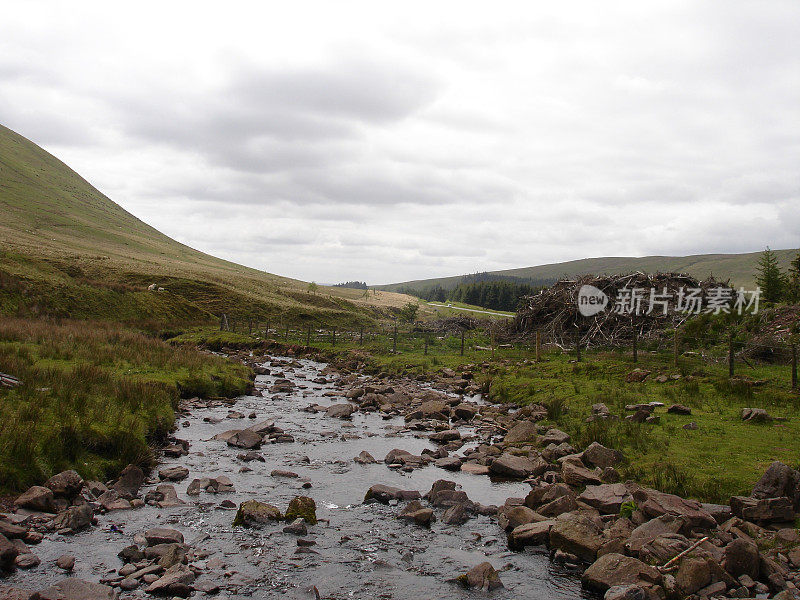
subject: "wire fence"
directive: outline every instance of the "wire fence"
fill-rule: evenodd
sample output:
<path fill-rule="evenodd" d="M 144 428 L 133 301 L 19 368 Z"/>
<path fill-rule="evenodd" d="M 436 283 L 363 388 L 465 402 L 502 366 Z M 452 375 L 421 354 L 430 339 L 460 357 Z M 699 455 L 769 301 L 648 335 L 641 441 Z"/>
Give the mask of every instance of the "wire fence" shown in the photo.
<path fill-rule="evenodd" d="M 577 333 L 572 344 L 564 344 L 564 337 L 550 338 L 540 332 L 529 332 L 525 335 L 511 334 L 508 329 L 489 323 L 482 327 L 433 330 L 419 324 L 395 322 L 391 324 L 353 327 L 325 326 L 318 323 L 294 323 L 286 321 L 260 321 L 250 318 L 229 319 L 227 315 L 220 317 L 220 330 L 240 333 L 287 344 L 324 349 L 348 349 L 362 348 L 385 354 L 421 354 L 432 358 L 457 355 L 475 361 L 491 358 L 517 358 L 538 362 L 545 361 L 552 352 L 565 353 L 577 362 L 591 361 L 597 356 L 611 352 L 621 356 L 636 366 L 644 357 L 647 362 L 676 367 L 691 361 L 727 367 L 728 376 L 732 377 L 768 365 L 785 370 L 787 382 L 794 391 L 798 389 L 797 365 L 798 355 L 797 341 L 765 341 L 761 338 L 736 336 L 732 331 L 715 335 L 688 335 L 678 328 L 670 335 L 650 336 L 639 339 L 634 328 L 631 339 L 611 345 L 590 348 L 581 345 Z"/>

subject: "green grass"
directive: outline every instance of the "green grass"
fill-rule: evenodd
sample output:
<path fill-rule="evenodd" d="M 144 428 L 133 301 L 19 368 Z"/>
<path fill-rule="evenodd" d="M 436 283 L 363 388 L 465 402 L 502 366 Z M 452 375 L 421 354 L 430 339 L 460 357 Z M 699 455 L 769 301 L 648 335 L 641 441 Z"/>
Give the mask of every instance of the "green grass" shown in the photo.
<path fill-rule="evenodd" d="M 223 312 L 242 319 L 247 317 L 297 320 L 314 319 L 321 323 L 344 325 L 370 322 L 390 315 L 412 298 L 386 292 L 364 298 L 354 290 L 320 287 L 318 294 L 308 294 L 306 283 L 225 261 L 180 244 L 133 216 L 101 193 L 62 162 L 27 139 L 0 125 L 0 315 L 21 316 L 44 316 L 79 319 L 99 319 L 140 324 L 149 321 L 161 323 L 208 323 Z M 166 289 L 164 293 L 146 292 L 152 282 Z"/>
<path fill-rule="evenodd" d="M 180 397 L 234 396 L 244 393 L 250 384 L 250 370 L 242 365 L 189 348 L 173 346 L 155 338 L 114 325 L 91 322 L 70 322 L 59 324 L 39 320 L 0 318 L 0 371 L 14 375 L 24 381 L 21 386 L 10 389 L 0 388 L 0 489 L 8 491 L 20 490 L 64 469 L 74 468 L 85 478 L 108 479 L 130 462 L 149 466 L 152 462 L 150 445 L 162 441 L 173 426 L 175 408 Z"/>
<path fill-rule="evenodd" d="M 365 371 L 411 377 L 436 373 L 447 367 L 457 370 L 467 364 L 478 365 L 475 379 L 492 401 L 520 406 L 537 402 L 548 408 L 548 423 L 570 433 L 576 446 L 584 447 L 595 441 L 622 451 L 628 460 L 620 469 L 623 476 L 668 492 L 707 501 L 727 502 L 731 495 L 748 494 L 767 466 L 776 459 L 796 467 L 800 461 L 800 395 L 790 390 L 790 373 L 787 365 L 757 364 L 754 369 L 737 365 L 737 375 L 744 379 L 729 380 L 722 350 L 706 350 L 706 358 L 681 356 L 678 367 L 672 366 L 672 354 L 641 350 L 638 365 L 633 365 L 629 354 L 620 352 L 591 352 L 583 354 L 583 361 L 576 364 L 574 353 L 547 351 L 542 362 L 536 363 L 528 346 L 496 350 L 494 360 L 489 352 L 473 348 L 489 344 L 484 333 L 468 338 L 464 357 L 459 355 L 460 338 L 454 336 L 433 340 L 424 356 L 422 337 L 406 337 L 398 346 L 399 353 L 393 353 L 391 335 L 382 334 L 366 341 L 363 346 L 341 339 L 335 349 L 325 337 L 313 344 L 337 359 L 355 358 L 366 364 Z M 626 405 L 652 401 L 690 406 L 693 415 L 672 415 L 659 408 L 660 424 L 635 424 L 623 419 Z M 743 423 L 740 418 L 741 408 L 750 406 L 766 408 L 773 416 L 787 419 L 764 425 Z M 586 423 L 593 404 L 603 402 L 621 419 L 617 421 Z M 635 367 L 652 370 L 652 374 L 644 383 L 625 383 L 625 376 Z M 659 383 L 654 380 L 658 374 L 680 375 L 681 379 Z M 682 429 L 688 422 L 696 422 L 698 430 Z M 761 385 L 751 385 L 747 380 L 764 380 Z"/>

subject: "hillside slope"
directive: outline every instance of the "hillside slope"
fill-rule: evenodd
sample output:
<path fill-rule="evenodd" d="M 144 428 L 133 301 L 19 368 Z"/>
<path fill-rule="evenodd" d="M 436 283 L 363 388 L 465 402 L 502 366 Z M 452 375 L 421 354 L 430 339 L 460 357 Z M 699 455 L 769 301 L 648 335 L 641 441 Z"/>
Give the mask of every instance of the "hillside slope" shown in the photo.
<path fill-rule="evenodd" d="M 400 306 L 410 298 L 386 293 L 364 300 L 349 290 L 321 288 L 318 294 L 308 294 L 306 283 L 224 261 L 183 245 L 146 224 L 109 199 L 57 158 L 15 132 L 0 125 L 0 261 L 0 314 L 33 314 L 132 321 L 207 321 L 224 312 L 241 317 L 270 317 L 323 322 L 358 322 L 379 316 L 387 307 Z M 156 293 L 146 291 L 149 284 L 156 283 L 167 291 Z"/>
<path fill-rule="evenodd" d="M 739 254 L 708 254 L 677 257 L 663 256 L 631 257 L 609 257 L 593 258 L 529 267 L 490 272 L 497 275 L 537 279 L 556 279 L 564 277 L 574 277 L 586 274 L 616 274 L 637 271 L 649 272 L 670 271 L 687 273 L 698 278 L 703 279 L 713 274 L 718 279 L 730 279 L 735 286 L 743 286 L 749 289 L 755 286 L 755 278 L 760 252 Z M 460 283 L 463 275 L 449 277 L 417 280 L 381 286 L 377 289 L 392 291 L 404 288 L 421 289 L 439 284 L 446 289 L 452 289 Z M 774 251 L 784 270 L 788 269 L 789 263 L 799 252 L 795 249 Z"/>

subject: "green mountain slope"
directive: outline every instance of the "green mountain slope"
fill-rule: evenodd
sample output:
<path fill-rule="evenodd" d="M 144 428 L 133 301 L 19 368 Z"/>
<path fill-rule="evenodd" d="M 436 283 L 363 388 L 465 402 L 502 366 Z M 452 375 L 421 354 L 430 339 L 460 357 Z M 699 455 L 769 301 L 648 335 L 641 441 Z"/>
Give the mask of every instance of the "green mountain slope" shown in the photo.
<path fill-rule="evenodd" d="M 308 294 L 307 284 L 215 258 L 176 242 L 122 209 L 58 159 L 15 132 L 0 125 L 0 314 L 31 314 L 130 321 L 154 320 L 160 322 L 210 321 L 223 312 L 237 317 L 280 318 L 328 323 L 370 321 L 388 307 L 403 305 L 407 298 L 385 293 L 379 301 L 361 299 L 349 290 L 321 289 L 319 294 Z M 165 292 L 148 292 L 151 282 L 165 288 Z"/>
<path fill-rule="evenodd" d="M 635 271 L 652 272 L 683 272 L 702 279 L 712 274 L 719 279 L 730 279 L 735 286 L 754 287 L 759 252 L 739 254 L 709 254 L 678 257 L 662 256 L 634 257 L 611 257 L 593 258 L 515 269 L 492 271 L 491 274 L 538 279 L 557 279 L 563 277 L 574 277 L 586 274 L 617 274 Z M 378 289 L 394 291 L 402 288 L 421 289 L 439 284 L 446 289 L 452 289 L 461 282 L 462 276 L 456 276 L 421 280 L 378 286 Z M 791 249 L 775 251 L 783 269 L 788 269 L 789 263 L 797 254 L 798 250 Z"/>

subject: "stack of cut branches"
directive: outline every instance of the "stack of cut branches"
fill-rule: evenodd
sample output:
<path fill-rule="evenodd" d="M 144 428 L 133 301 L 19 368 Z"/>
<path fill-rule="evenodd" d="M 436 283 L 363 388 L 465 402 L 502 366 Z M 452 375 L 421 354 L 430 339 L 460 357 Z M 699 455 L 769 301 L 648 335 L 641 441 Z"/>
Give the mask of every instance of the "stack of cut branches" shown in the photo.
<path fill-rule="evenodd" d="M 637 272 L 623 275 L 603 276 L 586 275 L 575 279 L 564 279 L 534 295 L 526 298 L 516 317 L 514 325 L 516 334 L 526 337 L 540 331 L 544 340 L 564 346 L 574 346 L 577 341 L 583 346 L 611 346 L 629 342 L 635 334 L 644 339 L 654 336 L 665 329 L 678 327 L 694 313 L 680 310 L 679 299 L 686 301 L 686 294 L 693 293 L 700 299 L 704 311 L 712 288 L 723 288 L 736 297 L 728 282 L 718 282 L 713 277 L 702 281 L 685 274 L 673 273 L 648 274 Z M 585 316 L 579 311 L 578 294 L 583 286 L 592 286 L 603 292 L 609 299 L 605 309 L 591 316 Z M 633 289 L 637 290 L 639 301 L 626 306 L 622 299 L 631 299 Z M 651 296 L 661 301 L 651 307 Z"/>

